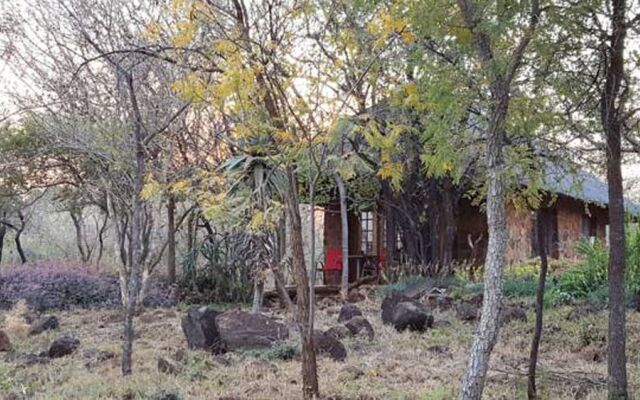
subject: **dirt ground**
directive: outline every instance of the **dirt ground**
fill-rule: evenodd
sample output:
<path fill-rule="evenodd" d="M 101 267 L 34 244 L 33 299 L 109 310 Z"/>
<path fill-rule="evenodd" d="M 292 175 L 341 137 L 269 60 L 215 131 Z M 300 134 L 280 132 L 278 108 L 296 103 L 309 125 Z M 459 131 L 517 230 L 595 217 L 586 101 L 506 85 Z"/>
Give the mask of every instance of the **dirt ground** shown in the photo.
<path fill-rule="evenodd" d="M 156 309 L 146 311 L 136 318 L 137 339 L 134 346 L 134 374 L 124 378 L 119 374 L 120 328 L 118 312 L 81 310 L 55 313 L 60 321 L 60 328 L 35 336 L 27 336 L 14 311 L 0 317 L 6 331 L 11 335 L 14 351 L 0 356 L 0 393 L 7 399 L 31 398 L 40 399 L 299 399 L 301 390 L 300 363 L 295 359 L 286 361 L 261 358 L 253 354 L 228 354 L 222 357 L 188 350 L 175 375 L 158 371 L 158 356 L 172 360 L 179 349 L 186 349 L 186 342 L 180 327 L 181 309 Z M 375 329 L 376 335 L 373 341 L 362 338 L 344 339 L 349 354 L 345 362 L 337 362 L 321 357 L 318 368 L 321 394 L 324 399 L 412 399 L 429 400 L 454 398 L 465 367 L 474 325 L 457 320 L 453 310 L 434 313 L 439 327 L 422 334 L 408 332 L 398 333 L 391 327 L 381 325 L 379 300 L 367 300 L 358 304 Z M 542 399 L 602 399 L 606 397 L 606 311 L 589 315 L 575 321 L 565 319 L 571 307 L 547 309 L 539 366 L 538 384 Z M 487 399 L 526 399 L 526 370 L 533 323 L 533 309 L 527 310 L 528 322 L 512 322 L 504 327 L 493 356 L 485 393 Z M 20 366 L 20 356 L 45 350 L 50 342 L 61 333 L 72 333 L 80 339 L 80 348 L 73 355 L 54 360 L 45 365 Z M 628 319 L 629 380 L 633 392 L 639 387 L 640 331 L 640 315 L 630 309 Z M 321 329 L 336 326 L 338 307 L 327 306 L 319 310 L 317 326 Z M 91 362 L 86 358 L 86 351 L 93 348 L 116 353 L 115 358 Z"/>

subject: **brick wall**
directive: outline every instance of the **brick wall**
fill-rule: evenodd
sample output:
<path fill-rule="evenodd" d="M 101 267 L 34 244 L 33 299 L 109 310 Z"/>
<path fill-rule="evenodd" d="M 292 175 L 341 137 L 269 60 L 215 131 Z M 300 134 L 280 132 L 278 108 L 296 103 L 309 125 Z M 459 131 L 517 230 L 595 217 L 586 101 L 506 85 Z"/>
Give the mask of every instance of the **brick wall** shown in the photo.
<path fill-rule="evenodd" d="M 506 259 L 507 264 L 511 264 L 516 263 L 531 257 L 532 253 L 533 216 L 533 212 L 529 210 L 523 210 L 517 209 L 512 203 L 508 203 L 506 208 L 507 218 L 507 225 L 508 237 Z"/>
<path fill-rule="evenodd" d="M 595 224 L 596 238 L 604 243 L 606 234 L 606 226 L 608 223 L 608 218 L 607 209 L 593 205 L 587 205 L 574 199 L 565 197 L 560 197 L 557 202 L 558 234 L 558 245 L 560 258 L 575 260 L 580 257 L 575 250 L 576 244 L 582 239 L 583 217 L 591 219 L 591 224 Z"/>

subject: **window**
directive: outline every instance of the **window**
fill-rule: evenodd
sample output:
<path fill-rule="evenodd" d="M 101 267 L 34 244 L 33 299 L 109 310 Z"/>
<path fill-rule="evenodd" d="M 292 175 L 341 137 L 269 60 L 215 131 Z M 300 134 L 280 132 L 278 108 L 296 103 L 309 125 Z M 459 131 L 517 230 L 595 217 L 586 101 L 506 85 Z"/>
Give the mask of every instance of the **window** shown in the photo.
<path fill-rule="evenodd" d="M 361 212 L 361 249 L 364 254 L 374 254 L 374 220 L 372 211 Z"/>

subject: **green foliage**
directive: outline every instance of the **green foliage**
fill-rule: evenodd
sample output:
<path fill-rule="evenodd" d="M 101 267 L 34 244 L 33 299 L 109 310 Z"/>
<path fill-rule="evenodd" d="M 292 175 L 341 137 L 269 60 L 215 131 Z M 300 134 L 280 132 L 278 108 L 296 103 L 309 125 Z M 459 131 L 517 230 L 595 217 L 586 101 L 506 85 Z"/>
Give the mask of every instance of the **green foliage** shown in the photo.
<path fill-rule="evenodd" d="M 403 292 L 411 288 L 419 285 L 424 283 L 427 278 L 417 275 L 412 275 L 408 276 L 404 276 L 398 279 L 396 282 L 385 285 L 378 288 L 378 293 L 381 298 L 384 298 L 395 293 Z"/>
<path fill-rule="evenodd" d="M 510 298 L 514 298 L 531 297 L 535 296 L 537 287 L 537 279 L 531 278 L 519 278 L 513 279 L 507 279 L 504 281 L 504 285 L 503 289 L 505 297 Z"/>
<path fill-rule="evenodd" d="M 265 349 L 242 350 L 238 352 L 241 356 L 263 359 L 271 361 L 284 360 L 291 360 L 301 352 L 297 344 L 289 342 L 280 342 L 282 343 L 277 343 L 270 347 Z"/>
<path fill-rule="evenodd" d="M 235 302 L 246 303 L 251 299 L 252 291 L 252 279 L 253 268 L 259 261 L 259 252 L 254 251 L 251 235 L 241 232 L 229 233 L 210 236 L 195 250 L 186 256 L 183 262 L 183 274 L 180 284 L 187 292 L 187 301 L 200 303 L 215 302 Z M 200 263 L 200 257 L 204 258 L 204 263 Z"/>
<path fill-rule="evenodd" d="M 577 250 L 584 260 L 558 277 L 558 281 L 551 294 L 554 303 L 567 303 L 575 300 L 586 299 L 593 304 L 605 304 L 608 299 L 608 249 L 600 242 L 590 243 L 582 240 L 577 246 Z M 627 297 L 640 292 L 640 231 L 627 232 L 626 261 L 626 269 L 625 280 Z"/>

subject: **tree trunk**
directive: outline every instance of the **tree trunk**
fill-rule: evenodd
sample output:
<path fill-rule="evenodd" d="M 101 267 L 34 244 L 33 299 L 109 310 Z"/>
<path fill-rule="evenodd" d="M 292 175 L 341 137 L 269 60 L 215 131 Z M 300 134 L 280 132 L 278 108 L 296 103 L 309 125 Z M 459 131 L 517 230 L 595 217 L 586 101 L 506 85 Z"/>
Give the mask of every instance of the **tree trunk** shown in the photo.
<path fill-rule="evenodd" d="M 442 191 L 442 203 L 443 217 L 442 222 L 444 225 L 443 245 L 440 259 L 441 267 L 446 268 L 450 266 L 453 260 L 453 255 L 456 229 L 456 225 L 454 209 L 455 208 L 454 199 L 454 189 L 453 184 L 450 178 L 445 178 Z"/>
<path fill-rule="evenodd" d="M 463 383 L 460 399 L 467 400 L 477 400 L 481 399 L 491 353 L 496 342 L 499 331 L 503 299 L 503 269 L 505 261 L 504 255 L 507 248 L 507 239 L 504 184 L 501 179 L 502 172 L 504 168 L 502 158 L 502 135 L 498 132 L 494 132 L 489 142 L 489 190 L 487 196 L 488 244 L 485 265 L 484 292 L 481 318 L 475 333 L 469 361 Z"/>
<path fill-rule="evenodd" d="M 257 313 L 261 311 L 263 305 L 264 293 L 264 280 L 261 275 L 263 273 L 260 271 L 254 279 L 254 289 L 252 305 L 252 313 Z"/>
<path fill-rule="evenodd" d="M 482 26 L 482 21 L 477 13 L 475 4 L 469 0 L 457 0 L 465 26 L 470 30 L 475 48 L 489 83 L 490 106 L 487 130 L 487 149 L 486 157 L 488 173 L 488 187 L 486 201 L 488 232 L 488 243 L 485 264 L 484 294 L 481 318 L 475 334 L 470 357 L 459 398 L 465 400 L 481 400 L 491 354 L 499 333 L 503 299 L 503 272 L 508 236 L 506 222 L 506 186 L 503 180 L 505 168 L 504 149 L 506 141 L 505 125 L 510 101 L 510 87 L 520 65 L 526 49 L 535 32 L 541 13 L 538 0 L 531 0 L 530 7 L 529 24 L 523 33 L 516 48 L 509 58 L 506 71 L 501 69 L 494 54 L 490 38 Z"/>
<path fill-rule="evenodd" d="M 144 135 L 142 131 L 142 123 L 141 114 L 139 110 L 131 73 L 127 73 L 126 76 L 131 104 L 133 124 L 133 134 L 135 142 L 135 150 L 136 166 L 134 178 L 132 217 L 130 226 L 129 257 L 126 284 L 127 291 L 126 296 L 123 338 L 122 374 L 129 376 L 132 372 L 132 356 L 134 336 L 133 318 L 136 310 L 142 270 L 143 248 L 142 242 L 144 233 L 143 223 L 144 201 L 141 195 L 144 184 L 145 174 L 145 154 Z"/>
<path fill-rule="evenodd" d="M 294 306 L 292 301 L 286 289 L 284 277 L 281 270 L 279 266 L 277 266 L 272 268 L 272 274 L 273 272 L 275 286 L 281 305 L 287 312 L 287 313 L 292 314 L 294 310 Z"/>
<path fill-rule="evenodd" d="M 297 313 L 297 320 L 299 327 L 302 345 L 302 365 L 303 399 L 312 399 L 319 396 L 316 359 L 313 336 L 313 331 L 309 329 L 310 313 L 310 295 L 308 274 L 305 265 L 301 222 L 297 192 L 297 183 L 295 173 L 291 167 L 287 168 L 288 188 L 286 199 L 286 210 L 291 225 L 290 246 L 292 257 L 292 266 L 296 289 Z"/>
<path fill-rule="evenodd" d="M 27 262 L 27 259 L 23 248 L 21 242 L 21 236 L 24 230 L 25 226 L 25 219 L 23 213 L 18 211 L 18 215 L 20 220 L 20 225 L 16 232 L 14 240 L 15 242 L 16 249 L 20 258 L 21 263 L 24 264 Z"/>
<path fill-rule="evenodd" d="M 609 278 L 608 370 L 608 399 L 613 400 L 628 399 L 627 382 L 625 336 L 625 306 L 624 302 L 625 272 L 625 238 L 623 192 L 621 165 L 621 139 L 624 122 L 624 115 L 623 83 L 625 79 L 624 62 L 626 27 L 625 15 L 626 11 L 625 0 L 611 0 L 612 32 L 609 37 L 608 52 L 605 56 L 606 79 L 601 98 L 601 118 L 607 141 L 607 169 L 609 204 L 609 215 L 610 233 L 608 274 Z"/>
<path fill-rule="evenodd" d="M 96 259 L 96 267 L 100 266 L 104 251 L 104 236 L 107 226 L 109 216 L 108 209 L 105 212 L 103 221 L 97 233 L 98 247 L 98 253 Z"/>
<path fill-rule="evenodd" d="M 346 302 L 349 288 L 349 234 L 348 217 L 347 196 L 345 186 L 343 181 L 339 174 L 335 174 L 335 179 L 338 189 L 340 206 L 341 228 L 341 242 L 342 264 L 341 288 L 340 292 L 343 302 Z"/>
<path fill-rule="evenodd" d="M 84 225 L 83 220 L 82 211 L 71 208 L 69 211 L 69 214 L 72 220 L 73 224 L 75 228 L 76 236 L 76 244 L 82 263 L 86 264 L 89 260 L 88 261 L 87 251 L 85 251 L 83 225 Z"/>
<path fill-rule="evenodd" d="M 6 233 L 6 227 L 4 224 L 0 223 L 0 265 L 2 261 L 2 260 L 4 245 L 4 241 Z"/>
<path fill-rule="evenodd" d="M 175 200 L 173 196 L 169 196 L 167 204 L 167 238 L 168 242 L 167 257 L 167 274 L 169 283 L 173 285 L 176 281 L 176 260 L 175 221 Z"/>
<path fill-rule="evenodd" d="M 534 331 L 530 353 L 529 363 L 527 392 L 529 400 L 533 400 L 537 398 L 536 381 L 536 371 L 540 341 L 541 341 L 543 318 L 543 312 L 544 294 L 548 267 L 547 250 L 547 239 L 549 210 L 543 209 L 537 210 L 537 241 L 541 264 L 536 292 L 536 300 L 535 307 L 536 317 Z"/>
<path fill-rule="evenodd" d="M 289 315 L 292 315 L 294 310 L 294 306 L 285 286 L 286 283 L 284 275 L 282 271 L 283 266 L 286 265 L 289 260 L 288 253 L 287 230 L 288 218 L 285 213 L 285 217 L 281 219 L 277 232 L 278 253 L 277 255 L 278 259 L 277 263 L 272 264 L 271 269 L 274 278 L 274 282 L 281 306 L 286 310 Z"/>

